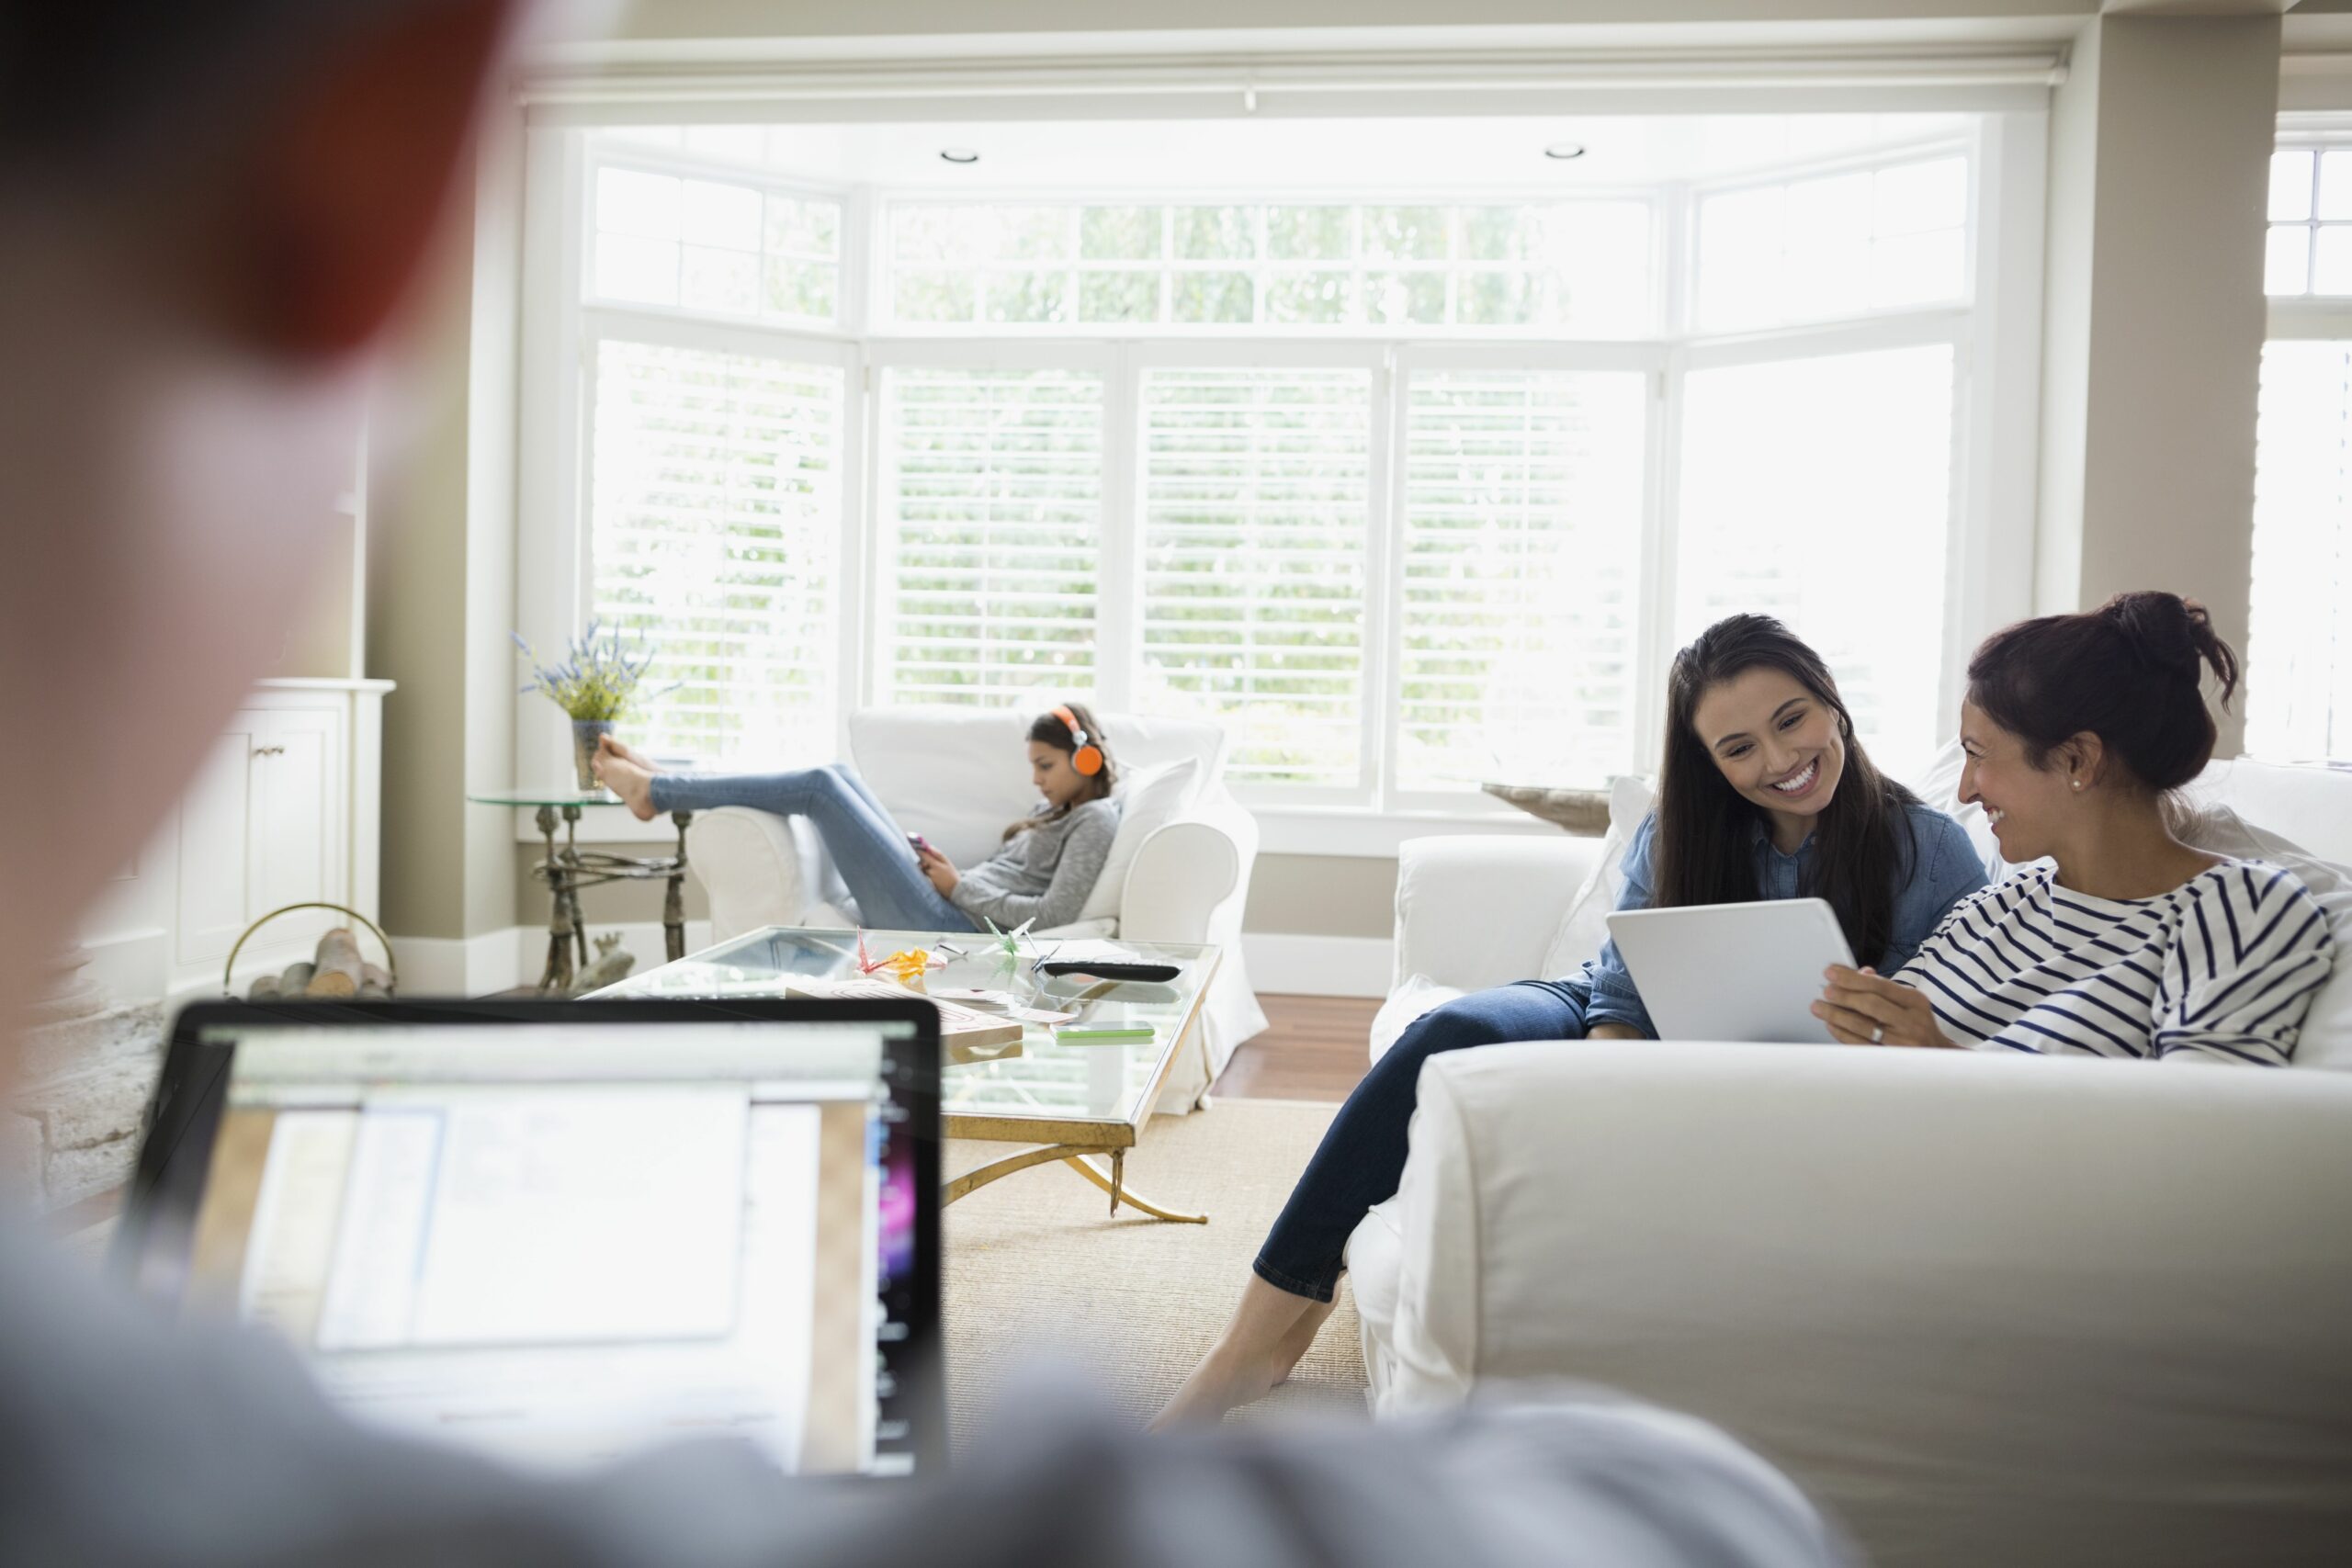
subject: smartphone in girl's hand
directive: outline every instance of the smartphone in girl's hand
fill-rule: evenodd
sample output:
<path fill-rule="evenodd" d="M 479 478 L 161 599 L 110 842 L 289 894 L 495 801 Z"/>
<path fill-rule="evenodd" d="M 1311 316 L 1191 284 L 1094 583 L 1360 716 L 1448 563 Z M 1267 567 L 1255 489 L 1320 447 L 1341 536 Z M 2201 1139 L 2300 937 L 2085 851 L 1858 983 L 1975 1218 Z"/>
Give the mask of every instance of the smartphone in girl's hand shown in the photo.
<path fill-rule="evenodd" d="M 911 833 L 907 836 L 910 845 L 916 852 L 919 860 L 927 855 L 937 853 L 921 833 Z"/>

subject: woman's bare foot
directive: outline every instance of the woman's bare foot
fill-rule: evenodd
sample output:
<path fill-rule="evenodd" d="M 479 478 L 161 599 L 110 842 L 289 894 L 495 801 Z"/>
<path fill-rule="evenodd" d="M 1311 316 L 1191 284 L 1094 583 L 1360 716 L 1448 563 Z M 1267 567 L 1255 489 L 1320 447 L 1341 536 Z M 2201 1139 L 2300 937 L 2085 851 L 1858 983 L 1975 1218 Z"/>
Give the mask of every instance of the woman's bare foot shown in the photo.
<path fill-rule="evenodd" d="M 601 747 L 591 763 L 597 777 L 641 820 L 650 820 L 658 814 L 650 797 L 650 784 L 654 776 L 653 771 L 617 750 L 606 750 Z"/>
<path fill-rule="evenodd" d="M 1335 1305 L 1283 1291 L 1252 1275 L 1231 1321 L 1218 1342 L 1149 1425 L 1152 1430 L 1218 1421 L 1228 1411 L 1264 1396 L 1286 1379 L 1309 1348 Z"/>

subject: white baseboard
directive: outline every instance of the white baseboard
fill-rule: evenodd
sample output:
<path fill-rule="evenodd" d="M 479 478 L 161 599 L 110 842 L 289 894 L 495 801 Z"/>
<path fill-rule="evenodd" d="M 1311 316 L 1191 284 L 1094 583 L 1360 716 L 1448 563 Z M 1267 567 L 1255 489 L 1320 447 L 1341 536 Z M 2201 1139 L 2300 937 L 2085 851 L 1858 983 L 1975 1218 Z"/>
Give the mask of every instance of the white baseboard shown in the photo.
<path fill-rule="evenodd" d="M 1252 989 L 1263 993 L 1381 998 L 1389 993 L 1393 970 L 1393 942 L 1389 939 L 1243 931 L 1242 949 Z"/>
<path fill-rule="evenodd" d="M 393 938 L 401 994 L 412 997 L 446 996 L 478 997 L 537 983 L 547 954 L 548 931 L 540 926 L 516 926 L 487 931 L 467 939 Z M 631 974 L 639 974 L 666 961 L 663 929 L 658 921 L 589 925 L 591 942 L 605 935 L 619 934 L 621 947 L 638 959 Z M 711 944 L 711 928 L 707 919 L 685 922 L 685 945 L 689 953 Z"/>

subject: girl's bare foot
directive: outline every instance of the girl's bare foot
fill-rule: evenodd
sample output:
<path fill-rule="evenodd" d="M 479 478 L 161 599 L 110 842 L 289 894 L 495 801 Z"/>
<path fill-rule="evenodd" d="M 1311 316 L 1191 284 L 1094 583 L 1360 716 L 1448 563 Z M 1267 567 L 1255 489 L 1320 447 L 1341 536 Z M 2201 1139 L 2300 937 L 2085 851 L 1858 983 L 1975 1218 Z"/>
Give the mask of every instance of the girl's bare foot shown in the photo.
<path fill-rule="evenodd" d="M 650 773 L 659 773 L 662 770 L 650 756 L 622 741 L 608 732 L 598 737 L 598 749 L 601 753 L 618 756 Z"/>
<path fill-rule="evenodd" d="M 1149 1425 L 1154 1431 L 1182 1425 L 1214 1423 L 1230 1410 L 1262 1397 L 1285 1380 L 1307 1350 L 1335 1305 L 1285 1292 L 1252 1275 L 1232 1321 L 1218 1342 Z"/>
<path fill-rule="evenodd" d="M 654 774 L 652 770 L 616 751 L 604 750 L 602 746 L 591 763 L 595 774 L 639 820 L 650 820 L 658 814 L 650 797 L 650 786 Z"/>

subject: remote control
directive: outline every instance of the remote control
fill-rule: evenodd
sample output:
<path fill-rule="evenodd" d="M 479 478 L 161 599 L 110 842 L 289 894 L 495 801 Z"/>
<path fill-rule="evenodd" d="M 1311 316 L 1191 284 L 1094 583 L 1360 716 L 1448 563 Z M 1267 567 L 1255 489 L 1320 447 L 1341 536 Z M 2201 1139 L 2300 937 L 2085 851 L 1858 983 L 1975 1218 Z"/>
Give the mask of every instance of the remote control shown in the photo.
<path fill-rule="evenodd" d="M 1109 980 L 1159 981 L 1173 980 L 1181 972 L 1181 966 L 1162 964 L 1072 960 L 1064 962 L 1046 961 L 1036 964 L 1038 972 L 1049 976 L 1085 975 Z"/>

